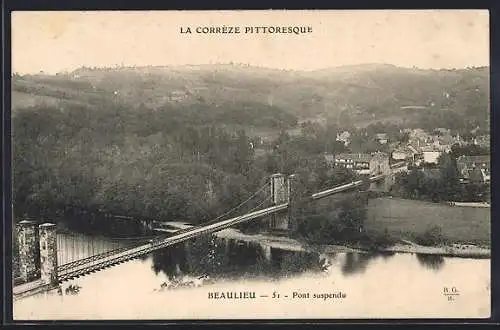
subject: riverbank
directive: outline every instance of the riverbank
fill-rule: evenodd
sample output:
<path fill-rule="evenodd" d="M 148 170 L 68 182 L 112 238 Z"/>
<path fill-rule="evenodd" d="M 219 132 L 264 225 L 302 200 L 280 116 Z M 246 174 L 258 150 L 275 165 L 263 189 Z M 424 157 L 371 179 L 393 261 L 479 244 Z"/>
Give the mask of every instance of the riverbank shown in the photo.
<path fill-rule="evenodd" d="M 429 254 L 453 257 L 476 258 L 486 259 L 491 257 L 491 249 L 468 244 L 454 244 L 436 247 L 419 245 L 413 242 L 405 240 L 390 247 L 377 249 L 380 251 L 387 252 L 410 253 Z"/>
<path fill-rule="evenodd" d="M 439 246 L 423 246 L 407 240 L 403 240 L 386 247 L 371 247 L 355 246 L 325 245 L 311 245 L 309 249 L 323 253 L 335 253 L 346 252 L 367 253 L 374 252 L 424 254 L 429 255 L 436 255 L 450 257 L 486 259 L 491 258 L 491 249 L 483 247 L 467 244 L 455 244 Z"/>
<path fill-rule="evenodd" d="M 479 246 L 468 244 L 452 244 L 440 246 L 425 246 L 417 244 L 411 241 L 402 239 L 392 245 L 385 247 L 369 248 L 362 246 L 354 246 L 327 244 L 319 245 L 302 242 L 296 239 L 284 236 L 277 236 L 265 233 L 257 234 L 246 234 L 236 229 L 228 228 L 213 234 L 220 239 L 230 239 L 245 242 L 252 242 L 278 249 L 290 251 L 309 251 L 321 253 L 346 253 L 350 252 L 361 253 L 378 252 L 409 253 L 439 255 L 452 257 L 475 258 L 491 258 L 491 249 Z M 190 227 L 189 224 L 173 222 L 167 224 L 178 229 L 184 229 Z"/>

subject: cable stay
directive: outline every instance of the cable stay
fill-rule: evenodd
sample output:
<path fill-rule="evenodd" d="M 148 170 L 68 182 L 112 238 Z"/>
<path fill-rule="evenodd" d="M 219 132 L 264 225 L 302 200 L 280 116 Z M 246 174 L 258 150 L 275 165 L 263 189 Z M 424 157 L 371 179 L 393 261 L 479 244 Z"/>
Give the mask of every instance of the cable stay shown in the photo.
<path fill-rule="evenodd" d="M 113 254 L 122 252 L 131 248 L 130 244 L 121 247 L 119 242 L 123 242 L 137 240 L 132 246 L 139 246 L 143 244 L 145 240 L 160 240 L 165 238 L 164 234 L 144 237 L 133 237 L 113 238 L 110 246 L 108 247 L 103 240 L 97 239 L 91 236 L 91 241 L 87 243 L 87 251 L 80 251 L 82 247 L 85 250 L 82 242 L 76 242 L 76 236 L 71 232 L 69 242 L 61 237 L 60 240 L 61 245 L 64 245 L 71 250 L 58 256 L 59 265 L 58 269 L 61 271 L 76 266 L 95 260 L 106 257 Z M 175 232 L 175 235 L 186 233 L 207 226 L 223 221 L 222 218 L 228 216 L 244 206 L 269 186 L 266 183 L 251 195 L 243 201 L 217 217 L 207 222 Z M 259 203 L 246 213 L 249 213 L 259 208 L 265 203 L 273 198 L 268 191 Z M 77 258 L 80 260 L 75 260 L 75 253 Z"/>
<path fill-rule="evenodd" d="M 233 212 L 248 202 L 265 188 L 267 187 L 267 184 L 265 184 L 260 188 L 248 198 L 247 199 L 223 214 L 212 220 L 209 222 L 215 221 Z"/>

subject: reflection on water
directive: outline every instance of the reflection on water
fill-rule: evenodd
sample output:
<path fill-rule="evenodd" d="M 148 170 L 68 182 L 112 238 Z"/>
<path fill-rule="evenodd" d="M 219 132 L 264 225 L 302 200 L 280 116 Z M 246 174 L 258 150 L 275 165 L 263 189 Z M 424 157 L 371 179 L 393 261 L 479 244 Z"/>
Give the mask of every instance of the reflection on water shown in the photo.
<path fill-rule="evenodd" d="M 366 269 L 367 266 L 370 261 L 375 258 L 372 254 L 366 253 L 367 254 L 350 253 L 346 253 L 345 261 L 341 269 L 344 275 L 349 275 L 357 273 L 363 273 Z"/>
<path fill-rule="evenodd" d="M 366 270 L 370 262 L 380 258 L 387 261 L 396 254 L 393 252 L 378 252 L 356 253 L 350 252 L 345 254 L 345 259 L 343 264 L 341 268 L 343 275 L 347 276 L 355 274 L 363 274 Z"/>
<path fill-rule="evenodd" d="M 122 319 L 149 318 L 153 319 L 208 318 L 269 318 L 310 317 L 317 318 L 362 317 L 426 317 L 453 316 L 460 317 L 489 316 L 489 300 L 490 260 L 483 260 L 390 253 L 313 253 L 285 251 L 253 243 L 244 243 L 233 240 L 223 240 L 208 236 L 156 251 L 149 255 L 62 284 L 60 291 L 22 299 L 14 303 L 15 319 Z M 348 297 L 341 302 L 303 300 L 299 301 L 282 300 L 279 304 L 263 299 L 252 302 L 217 301 L 207 300 L 208 293 L 214 291 L 250 291 L 270 296 L 276 291 L 291 295 L 295 291 L 315 293 L 332 293 L 345 292 Z M 460 288 L 461 296 L 453 305 L 442 296 L 443 287 L 452 285 Z"/>
<path fill-rule="evenodd" d="M 426 268 L 437 271 L 443 268 L 445 261 L 444 257 L 439 255 L 416 254 L 416 257 L 420 264 Z"/>
<path fill-rule="evenodd" d="M 288 277 L 308 271 L 319 272 L 325 262 L 318 253 L 282 251 L 251 242 L 240 242 L 233 240 L 219 240 L 212 237 L 202 237 L 179 245 L 156 251 L 151 254 L 153 272 L 157 273 L 162 272 L 170 278 L 177 277 L 188 274 L 195 277 L 207 276 L 211 278 L 232 279 L 252 277 L 265 277 L 271 279 L 277 279 L 283 277 Z"/>

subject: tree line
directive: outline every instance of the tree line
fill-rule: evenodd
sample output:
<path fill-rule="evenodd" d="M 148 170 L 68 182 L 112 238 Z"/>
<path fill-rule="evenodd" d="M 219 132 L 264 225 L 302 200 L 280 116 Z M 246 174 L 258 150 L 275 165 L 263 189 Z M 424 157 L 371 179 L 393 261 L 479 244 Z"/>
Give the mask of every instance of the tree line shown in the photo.
<path fill-rule="evenodd" d="M 13 115 L 13 200 L 16 220 L 28 215 L 50 215 L 69 206 L 88 211 L 140 217 L 188 221 L 195 224 L 211 220 L 245 200 L 266 183 L 270 175 L 277 172 L 287 174 L 298 173 L 309 193 L 354 179 L 353 173 L 346 170 L 331 170 L 320 151 L 326 140 L 319 136 L 312 137 L 305 132 L 296 138 L 283 133 L 273 142 L 270 152 L 256 157 L 252 140 L 243 129 L 236 132 L 226 130 L 223 126 L 209 123 L 202 125 L 193 124 L 190 119 L 167 112 L 139 111 L 118 104 L 112 107 L 90 108 L 74 105 L 59 109 L 50 106 L 20 109 Z M 238 212 L 244 212 L 256 206 L 264 195 L 259 195 Z"/>

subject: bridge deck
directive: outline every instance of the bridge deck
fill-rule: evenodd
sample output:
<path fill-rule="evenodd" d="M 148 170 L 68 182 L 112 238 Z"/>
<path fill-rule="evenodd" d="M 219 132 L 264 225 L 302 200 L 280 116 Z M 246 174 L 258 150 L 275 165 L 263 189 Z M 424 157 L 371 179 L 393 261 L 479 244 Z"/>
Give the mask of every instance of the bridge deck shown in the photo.
<path fill-rule="evenodd" d="M 112 254 L 106 254 L 99 258 L 90 259 L 87 263 L 76 263 L 71 267 L 65 267 L 58 271 L 58 280 L 61 282 L 72 278 L 77 277 L 106 268 L 149 253 L 158 249 L 173 245 L 203 234 L 207 234 L 227 228 L 236 224 L 248 221 L 260 217 L 264 216 L 287 209 L 289 203 L 285 203 L 280 205 L 274 206 L 222 221 L 212 224 L 195 227 L 189 230 L 154 242 L 141 245 L 134 248 L 124 250 L 120 250 Z"/>
<path fill-rule="evenodd" d="M 165 247 L 176 244 L 203 234 L 212 233 L 233 226 L 233 225 L 288 209 L 288 202 L 280 205 L 270 207 L 240 216 L 214 223 L 197 226 L 181 230 L 169 237 L 151 242 L 132 248 L 123 248 L 105 253 L 101 255 L 94 256 L 58 267 L 58 280 L 61 282 L 72 278 L 81 276 L 108 267 L 115 265 Z M 384 178 L 386 174 L 379 174 L 364 180 L 357 181 L 320 192 L 312 195 L 312 199 L 317 199 L 354 188 L 362 185 L 366 182 L 375 182 Z M 166 229 L 165 231 L 171 232 Z"/>

